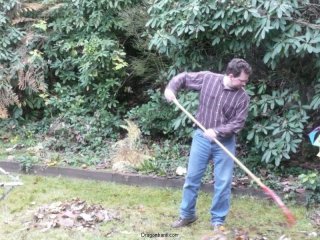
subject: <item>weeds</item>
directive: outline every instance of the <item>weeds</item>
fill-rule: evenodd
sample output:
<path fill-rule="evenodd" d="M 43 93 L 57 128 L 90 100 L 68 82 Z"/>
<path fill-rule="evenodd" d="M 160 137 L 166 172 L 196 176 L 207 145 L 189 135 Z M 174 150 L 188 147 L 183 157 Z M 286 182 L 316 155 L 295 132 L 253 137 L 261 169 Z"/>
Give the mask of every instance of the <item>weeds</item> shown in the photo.
<path fill-rule="evenodd" d="M 138 171 L 146 173 L 153 173 L 157 175 L 163 176 L 167 176 L 171 177 L 176 175 L 175 173 L 178 166 L 185 167 L 187 166 L 187 158 L 186 153 L 189 146 L 177 144 L 167 140 L 162 144 L 153 144 L 152 147 L 154 153 L 152 158 L 148 160 L 141 164 L 137 169 Z"/>
<path fill-rule="evenodd" d="M 20 164 L 20 166 L 21 170 L 27 173 L 29 173 L 29 172 L 33 166 L 37 163 L 38 163 L 38 158 L 34 156 L 21 156 L 17 158 L 17 159 Z"/>
<path fill-rule="evenodd" d="M 311 172 L 304 174 L 299 175 L 299 178 L 302 184 L 305 188 L 306 190 L 310 190 L 311 191 L 307 193 L 307 206 L 316 205 L 320 205 L 320 179 L 319 172 L 317 171 L 311 171 Z"/>

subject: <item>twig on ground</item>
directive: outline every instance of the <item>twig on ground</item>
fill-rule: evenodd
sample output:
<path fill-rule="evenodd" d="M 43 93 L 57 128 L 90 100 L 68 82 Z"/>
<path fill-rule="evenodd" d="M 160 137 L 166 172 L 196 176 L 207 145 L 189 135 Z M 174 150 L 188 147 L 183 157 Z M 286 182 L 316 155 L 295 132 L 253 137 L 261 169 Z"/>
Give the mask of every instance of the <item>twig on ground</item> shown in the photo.
<path fill-rule="evenodd" d="M 0 187 L 3 187 L 5 189 L 1 196 L 0 197 L 0 201 L 4 199 L 9 193 L 10 191 L 14 189 L 14 187 L 23 185 L 23 184 L 20 180 L 18 176 L 14 176 L 4 170 L 5 169 L 0 168 L 0 173 L 8 177 L 13 181 L 11 182 L 0 182 Z"/>

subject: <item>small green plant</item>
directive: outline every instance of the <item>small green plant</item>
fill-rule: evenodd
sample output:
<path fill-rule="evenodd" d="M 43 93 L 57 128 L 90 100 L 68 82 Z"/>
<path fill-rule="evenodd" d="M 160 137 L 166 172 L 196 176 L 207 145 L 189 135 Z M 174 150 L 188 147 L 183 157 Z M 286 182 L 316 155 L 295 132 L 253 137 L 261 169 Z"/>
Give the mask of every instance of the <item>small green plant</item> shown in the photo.
<path fill-rule="evenodd" d="M 318 171 L 313 171 L 306 174 L 303 174 L 299 175 L 299 178 L 302 184 L 306 190 L 310 190 L 311 191 L 307 193 L 307 206 L 316 205 L 320 204 L 320 176 Z"/>
<path fill-rule="evenodd" d="M 164 176 L 176 176 L 176 172 L 177 166 L 186 167 L 187 163 L 187 149 L 190 146 L 182 145 L 178 144 L 168 140 L 167 139 L 164 143 L 160 144 L 153 144 L 152 148 L 154 152 L 154 157 L 144 162 L 137 170 L 142 172 L 153 173 L 157 175 Z"/>
<path fill-rule="evenodd" d="M 38 162 L 38 158 L 35 156 L 22 156 L 17 159 L 20 164 L 20 166 L 21 170 L 26 172 L 27 173 L 31 170 L 34 165 Z"/>

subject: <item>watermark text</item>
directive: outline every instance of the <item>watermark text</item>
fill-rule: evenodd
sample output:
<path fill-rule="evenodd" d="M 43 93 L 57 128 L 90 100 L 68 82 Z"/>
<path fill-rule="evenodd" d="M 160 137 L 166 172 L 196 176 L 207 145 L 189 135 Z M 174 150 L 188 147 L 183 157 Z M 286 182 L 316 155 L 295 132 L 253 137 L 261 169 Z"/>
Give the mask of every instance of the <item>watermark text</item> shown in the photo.
<path fill-rule="evenodd" d="M 170 238 L 177 237 L 179 236 L 179 234 L 173 233 L 147 233 L 143 232 L 139 235 L 143 238 L 161 238 L 159 237 L 164 238 L 162 237 L 166 238 Z"/>

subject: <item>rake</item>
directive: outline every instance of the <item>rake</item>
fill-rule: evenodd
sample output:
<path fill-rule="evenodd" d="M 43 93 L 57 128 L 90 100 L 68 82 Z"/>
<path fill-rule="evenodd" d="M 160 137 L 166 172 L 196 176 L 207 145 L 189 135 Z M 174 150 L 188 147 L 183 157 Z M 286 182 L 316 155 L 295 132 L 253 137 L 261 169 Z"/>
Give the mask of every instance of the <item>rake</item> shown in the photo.
<path fill-rule="evenodd" d="M 282 201 L 280 197 L 272 190 L 264 184 L 262 183 L 260 179 L 253 174 L 242 162 L 238 159 L 226 148 L 215 138 L 213 138 L 213 141 L 228 155 L 236 162 L 241 169 L 247 173 L 249 177 L 257 183 L 262 189 L 267 196 L 268 196 L 281 208 L 289 226 L 293 226 L 296 222 L 296 220 L 294 216 L 291 212 L 285 205 Z M 172 100 L 176 105 L 179 108 L 198 126 L 201 130 L 206 131 L 205 127 L 198 121 L 180 104 L 176 98 Z"/>

